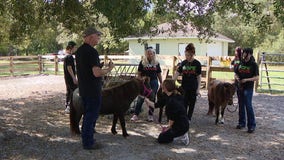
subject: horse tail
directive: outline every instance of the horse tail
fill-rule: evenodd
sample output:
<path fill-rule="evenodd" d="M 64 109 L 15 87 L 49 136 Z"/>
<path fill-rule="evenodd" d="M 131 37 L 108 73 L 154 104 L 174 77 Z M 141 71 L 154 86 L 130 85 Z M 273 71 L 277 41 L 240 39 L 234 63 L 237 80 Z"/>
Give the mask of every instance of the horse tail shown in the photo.
<path fill-rule="evenodd" d="M 70 128 L 71 134 L 80 134 L 79 125 L 79 121 L 77 119 L 78 114 L 76 110 L 74 104 L 74 99 L 73 101 L 74 92 L 76 91 L 74 91 L 71 96 L 70 103 L 70 112 L 69 116 L 70 120 Z"/>

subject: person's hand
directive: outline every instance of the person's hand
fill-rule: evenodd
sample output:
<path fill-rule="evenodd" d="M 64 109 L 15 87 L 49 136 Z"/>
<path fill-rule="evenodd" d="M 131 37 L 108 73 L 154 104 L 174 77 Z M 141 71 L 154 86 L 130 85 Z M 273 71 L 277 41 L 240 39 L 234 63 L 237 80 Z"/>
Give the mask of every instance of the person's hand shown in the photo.
<path fill-rule="evenodd" d="M 199 88 L 196 92 L 196 96 L 199 97 L 201 97 L 201 94 Z"/>
<path fill-rule="evenodd" d="M 236 75 L 234 77 L 239 83 L 240 81 L 240 80 L 238 76 Z"/>
<path fill-rule="evenodd" d="M 242 83 L 244 83 L 248 81 L 248 79 L 243 79 L 239 81 Z"/>
<path fill-rule="evenodd" d="M 163 132 L 164 132 L 168 130 L 170 128 L 167 126 L 161 126 L 162 133 Z"/>
<path fill-rule="evenodd" d="M 148 106 L 149 106 L 149 102 L 150 100 L 149 99 L 145 97 L 144 101 L 147 105 Z"/>

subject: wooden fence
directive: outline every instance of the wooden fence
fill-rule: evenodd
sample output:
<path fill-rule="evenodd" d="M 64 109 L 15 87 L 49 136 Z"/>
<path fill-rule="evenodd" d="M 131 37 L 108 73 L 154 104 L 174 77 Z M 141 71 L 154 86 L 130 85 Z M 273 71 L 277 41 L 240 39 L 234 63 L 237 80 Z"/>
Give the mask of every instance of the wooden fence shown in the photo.
<path fill-rule="evenodd" d="M 55 55 L 45 56 L 40 55 L 38 56 L 18 56 L 4 57 L 0 57 L 0 68 L 1 76 L 13 76 L 29 74 L 40 74 L 44 73 L 53 74 L 63 74 L 63 63 L 61 58 Z M 202 81 L 207 89 L 208 82 L 212 79 L 214 79 L 213 72 L 217 72 L 228 73 L 233 72 L 230 68 L 230 61 L 234 57 L 217 57 L 199 56 L 194 57 L 199 60 L 202 64 Z M 142 56 L 134 56 L 112 55 L 99 57 L 107 64 L 110 59 L 116 64 L 115 69 L 110 76 L 116 77 L 117 75 L 132 76 L 136 75 L 138 65 L 140 60 L 141 60 Z M 182 61 L 185 57 L 175 56 L 164 56 L 158 55 L 157 58 L 161 65 L 163 71 L 168 71 L 169 74 L 165 76 L 171 77 L 174 73 L 176 69 L 177 64 Z M 228 81 L 232 81 L 234 76 L 230 75 L 222 78 L 222 79 Z"/>
<path fill-rule="evenodd" d="M 18 56 L 0 57 L 0 76 L 9 76 L 28 75 L 32 74 L 51 73 L 58 74 L 60 70 L 59 67 L 59 63 L 60 63 L 58 56 L 52 56 L 54 55 L 48 56 L 44 56 L 38 55 L 40 56 Z M 64 70 L 62 69 L 61 69 L 62 72 Z"/>

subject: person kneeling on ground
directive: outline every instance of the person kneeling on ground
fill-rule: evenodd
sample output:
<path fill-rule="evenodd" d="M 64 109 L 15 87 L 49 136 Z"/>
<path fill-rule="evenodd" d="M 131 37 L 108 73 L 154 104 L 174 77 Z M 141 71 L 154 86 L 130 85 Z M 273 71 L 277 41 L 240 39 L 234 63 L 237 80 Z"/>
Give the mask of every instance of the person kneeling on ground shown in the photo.
<path fill-rule="evenodd" d="M 162 91 L 169 97 L 165 99 L 164 105 L 167 106 L 165 108 L 166 115 L 169 121 L 168 122 L 168 126 L 162 129 L 164 130 L 159 134 L 158 138 L 158 142 L 161 143 L 170 143 L 174 141 L 178 141 L 180 140 L 186 145 L 190 144 L 189 143 L 188 131 L 189 129 L 189 121 L 185 110 L 184 103 L 184 99 L 182 95 L 180 95 L 176 89 L 176 86 L 174 80 L 166 79 L 162 84 Z M 145 98 L 145 102 L 146 102 L 148 106 L 155 107 L 160 107 L 155 105 L 163 105 L 162 103 L 155 103 L 151 101 L 147 98 Z"/>

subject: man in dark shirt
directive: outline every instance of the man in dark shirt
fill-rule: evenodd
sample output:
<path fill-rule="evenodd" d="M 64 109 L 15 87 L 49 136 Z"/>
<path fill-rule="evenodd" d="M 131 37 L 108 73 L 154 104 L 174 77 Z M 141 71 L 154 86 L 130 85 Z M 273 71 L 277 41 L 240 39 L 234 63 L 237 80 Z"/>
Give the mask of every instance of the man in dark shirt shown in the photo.
<path fill-rule="evenodd" d="M 70 112 L 70 106 L 69 108 L 70 102 L 70 100 L 74 90 L 77 88 L 78 80 L 77 82 L 75 67 L 75 63 L 73 55 L 74 51 L 75 53 L 76 47 L 76 43 L 72 41 L 71 41 L 67 43 L 66 51 L 67 55 L 65 56 L 64 61 L 63 67 L 64 71 L 64 76 L 66 88 L 66 97 L 65 108 L 65 112 L 68 113 Z"/>
<path fill-rule="evenodd" d="M 97 149 L 101 147 L 95 141 L 93 137 L 94 133 L 94 127 L 99 115 L 99 111 L 101 106 L 102 96 L 101 94 L 102 90 L 102 77 L 108 73 L 114 68 L 114 65 L 111 61 L 106 69 L 102 69 L 100 63 L 99 55 L 97 50 L 93 47 L 99 43 L 102 33 L 94 28 L 88 28 L 83 32 L 84 42 L 78 49 L 76 55 L 76 63 L 77 73 L 78 79 L 79 93 L 82 98 L 84 109 L 82 127 L 82 138 L 83 148 L 88 150 L 91 149 Z"/>

